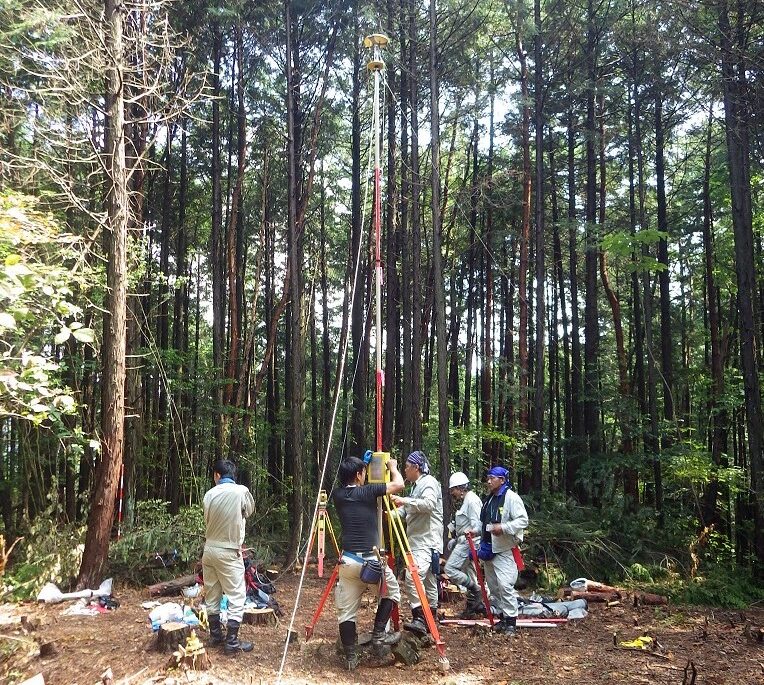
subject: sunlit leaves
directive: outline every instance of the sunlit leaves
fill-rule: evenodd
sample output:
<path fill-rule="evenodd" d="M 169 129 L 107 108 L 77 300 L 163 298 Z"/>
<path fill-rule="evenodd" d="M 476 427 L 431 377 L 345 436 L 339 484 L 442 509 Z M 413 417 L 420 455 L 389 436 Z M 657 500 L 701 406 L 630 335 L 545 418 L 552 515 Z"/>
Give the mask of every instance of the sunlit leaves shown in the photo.
<path fill-rule="evenodd" d="M 78 320 L 83 316 L 83 308 L 75 302 L 75 292 L 81 293 L 87 289 L 87 273 L 81 258 L 82 251 L 71 236 L 65 234 L 50 215 L 39 211 L 36 200 L 12 192 L 0 195 L 0 349 L 0 416 L 17 416 L 38 425 L 51 421 L 57 423 L 61 416 L 76 411 L 76 400 L 62 382 L 62 363 L 54 347 L 65 344 L 94 343 L 95 332 Z"/>

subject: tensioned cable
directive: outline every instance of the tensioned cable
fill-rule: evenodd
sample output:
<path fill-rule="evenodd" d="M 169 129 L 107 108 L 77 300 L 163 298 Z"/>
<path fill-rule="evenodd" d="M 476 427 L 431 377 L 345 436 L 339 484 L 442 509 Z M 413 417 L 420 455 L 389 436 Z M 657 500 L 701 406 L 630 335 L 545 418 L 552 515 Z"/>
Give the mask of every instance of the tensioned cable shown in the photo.
<path fill-rule="evenodd" d="M 311 522 L 317 516 L 319 505 L 321 487 L 324 481 L 330 453 L 340 395 L 340 385 L 342 380 L 349 342 L 349 336 L 347 336 L 341 354 L 336 380 L 337 384 L 326 448 L 319 480 L 319 487 L 316 497 Z M 293 632 L 295 618 L 298 608 L 307 568 L 308 559 L 306 554 L 303 562 L 294 605 L 290 619 L 276 683 L 280 684 L 290 644 L 290 637 Z M 360 265 L 360 261 L 364 240 L 360 239 L 355 257 L 353 284 L 351 292 L 350 307 L 351 313 L 353 308 Z M 366 212 L 368 203 L 369 187 L 368 179 L 371 166 L 371 144 L 368 145 L 369 155 L 367 165 L 366 184 L 362 209 L 361 231 L 363 232 L 366 221 Z M 372 128 L 370 127 L 370 140 L 372 133 Z"/>

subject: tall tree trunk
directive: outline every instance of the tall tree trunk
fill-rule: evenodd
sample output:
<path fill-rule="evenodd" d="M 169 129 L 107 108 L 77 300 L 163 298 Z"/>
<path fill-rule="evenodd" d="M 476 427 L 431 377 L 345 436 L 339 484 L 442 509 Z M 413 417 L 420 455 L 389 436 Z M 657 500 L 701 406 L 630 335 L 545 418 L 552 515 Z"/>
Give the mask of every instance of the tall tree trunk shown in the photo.
<path fill-rule="evenodd" d="M 708 404 L 708 412 L 711 424 L 711 455 L 714 466 L 719 467 L 726 466 L 726 457 L 723 453 L 726 440 L 728 417 L 726 407 L 721 401 L 724 391 L 724 372 L 719 305 L 719 295 L 714 272 L 713 216 L 712 212 L 710 180 L 711 170 L 711 151 L 713 120 L 713 102 L 709 107 L 709 116 L 707 129 L 703 184 L 703 232 L 706 302 L 711 349 L 711 386 Z M 713 477 L 705 489 L 703 510 L 701 514 L 701 526 L 714 525 L 718 526 L 721 520 L 717 499 L 720 487 L 719 481 Z"/>
<path fill-rule="evenodd" d="M 748 38 L 743 5 L 738 2 L 736 27 L 731 26 L 728 0 L 720 0 L 719 21 L 727 148 L 729 164 L 738 295 L 740 351 L 744 386 L 748 447 L 754 515 L 754 552 L 758 560 L 757 575 L 764 575 L 764 435 L 764 417 L 762 413 L 758 358 L 758 323 L 755 309 L 756 275 L 754 261 L 753 224 L 751 196 L 750 153 L 746 65 L 743 59 Z"/>
<path fill-rule="evenodd" d="M 582 390 L 582 363 L 580 341 L 579 304 L 578 291 L 578 255 L 577 244 L 578 240 L 576 198 L 575 159 L 575 127 L 574 112 L 572 108 L 568 113 L 567 141 L 568 221 L 569 270 L 571 298 L 571 402 L 571 428 L 572 436 L 568 447 L 566 469 L 566 492 L 575 493 L 583 499 L 584 491 L 578 477 L 583 458 L 584 437 Z"/>
<path fill-rule="evenodd" d="M 172 125 L 167 128 L 162 197 L 160 248 L 160 281 L 158 291 L 159 312 L 157 318 L 157 345 L 162 369 L 168 368 L 165 362 L 169 345 L 169 263 L 172 228 L 174 221 L 173 211 L 172 156 L 172 145 L 176 126 Z M 158 399 L 157 413 L 158 449 L 159 454 L 167 455 L 167 471 L 164 483 L 164 498 L 171 503 L 171 513 L 177 513 L 177 509 L 173 509 L 172 502 L 177 500 L 173 491 L 176 484 L 178 474 L 173 472 L 174 458 L 169 445 L 170 426 L 173 421 L 169 413 L 170 397 L 169 379 L 166 372 L 157 373 L 158 379 L 157 385 Z"/>
<path fill-rule="evenodd" d="M 518 13 L 516 21 L 516 49 L 520 65 L 521 106 L 522 185 L 522 219 L 520 235 L 520 251 L 518 281 L 519 321 L 518 346 L 519 378 L 519 408 L 520 428 L 527 431 L 530 427 L 529 420 L 529 398 L 528 393 L 529 379 L 528 324 L 528 291 L 527 280 L 529 264 L 531 197 L 530 128 L 530 100 L 528 82 L 528 69 L 525 49 L 523 43 L 523 29 L 525 21 L 524 0 L 518 2 Z"/>
<path fill-rule="evenodd" d="M 351 420 L 351 432 L 352 436 L 351 453 L 367 450 L 368 441 L 366 430 L 366 414 L 368 375 L 367 365 L 369 340 L 364 336 L 366 287 L 368 264 L 367 253 L 362 247 L 363 234 L 361 201 L 362 193 L 361 182 L 361 124 L 360 101 L 361 75 L 360 30 L 358 7 L 356 4 L 353 11 L 353 27 L 356 47 L 353 58 L 351 148 L 351 232 L 352 262 L 355 266 L 354 286 L 352 299 L 351 336 L 354 363 L 353 382 L 353 398 Z"/>
<path fill-rule="evenodd" d="M 223 430 L 223 390 L 222 383 L 226 305 L 225 296 L 224 266 L 225 262 L 222 220 L 221 164 L 220 155 L 220 112 L 222 33 L 218 22 L 213 22 L 213 69 L 212 134 L 211 138 L 212 152 L 211 174 L 212 178 L 212 201 L 211 252 L 213 315 L 213 392 L 214 456 L 216 460 L 222 458 L 224 441 Z"/>
<path fill-rule="evenodd" d="M 186 367 L 187 339 L 185 332 L 185 325 L 188 302 L 187 278 L 189 273 L 187 261 L 186 212 L 188 193 L 188 145 L 186 127 L 182 123 L 181 146 L 181 158 L 178 203 L 178 221 L 176 239 L 176 263 L 174 296 L 172 345 L 176 361 L 174 365 L 175 387 L 173 395 L 173 408 L 170 456 L 170 473 L 168 479 L 168 489 L 171 495 L 170 504 L 171 511 L 178 512 L 181 498 L 181 457 L 186 451 L 184 432 L 188 423 L 184 420 L 184 390 L 187 380 Z"/>
<path fill-rule="evenodd" d="M 450 520 L 450 499 L 446 496 L 451 468 L 449 431 L 450 419 L 448 403 L 448 357 L 446 343 L 446 321 L 445 288 L 442 259 L 442 227 L 440 173 L 440 140 L 439 87 L 437 43 L 438 32 L 436 8 L 436 0 L 430 0 L 429 14 L 430 22 L 430 52 L 431 135 L 432 177 L 433 260 L 434 319 L 437 343 L 438 407 L 439 445 L 438 443 L 441 485 L 443 492 L 443 520 Z"/>
<path fill-rule="evenodd" d="M 585 323 L 584 378 L 584 428 L 588 444 L 589 457 L 598 457 L 601 450 L 599 419 L 599 385 L 597 368 L 599 348 L 598 291 L 597 293 L 599 240 L 597 225 L 596 141 L 597 135 L 595 112 L 595 92 L 597 73 L 597 30 L 595 24 L 594 5 L 593 0 L 587 0 L 587 41 L 586 45 L 587 79 L 586 95 L 587 105 L 586 166 L 587 170 L 586 187 L 586 250 L 585 265 L 586 273 Z"/>
<path fill-rule="evenodd" d="M 292 480 L 288 506 L 290 518 L 290 538 L 285 565 L 290 565 L 296 560 L 302 534 L 303 514 L 303 416 L 304 348 L 302 321 L 302 227 L 298 222 L 298 199 L 300 195 L 300 183 L 298 177 L 298 165 L 299 145 L 296 122 L 300 90 L 299 71 L 299 46 L 293 41 L 294 29 L 291 11 L 291 0 L 285 0 L 284 7 L 286 33 L 287 107 L 288 223 L 288 258 L 290 302 L 289 309 L 289 327 L 291 347 L 290 382 L 290 450 L 286 456 L 289 461 Z"/>
<path fill-rule="evenodd" d="M 639 274 L 638 263 L 642 256 L 637 249 L 635 240 L 632 249 L 631 290 L 632 332 L 634 365 L 633 378 L 631 383 L 632 393 L 636 395 L 638 416 L 643 417 L 646 413 L 644 361 L 644 344 L 643 315 L 639 287 Z M 629 206 L 630 235 L 636 236 L 638 218 L 635 185 L 635 147 L 638 143 L 635 139 L 635 130 L 634 119 L 639 117 L 639 96 L 637 82 L 637 50 L 632 51 L 631 69 L 633 82 L 630 86 L 627 110 L 628 148 Z M 638 468 L 629 464 L 624 470 L 624 494 L 627 501 L 627 508 L 636 509 L 639 503 Z M 631 423 L 634 430 L 632 437 L 632 447 L 639 431 L 639 419 Z M 634 25 L 634 6 L 632 2 L 632 28 Z"/>
<path fill-rule="evenodd" d="M 409 119 L 408 115 L 410 99 L 409 91 L 411 82 L 405 69 L 400 69 L 400 119 L 401 137 L 400 156 L 401 160 L 400 219 L 401 267 L 402 277 L 408 285 L 411 274 L 411 253 L 409 199 L 411 189 L 410 176 Z M 402 348 L 402 376 L 401 447 L 401 455 L 407 455 L 413 448 L 412 388 L 413 384 L 412 355 L 413 317 L 413 294 L 409 286 L 402 289 L 402 329 L 403 333 Z M 399 60 L 401 64 L 408 64 L 409 58 L 408 36 L 409 22 L 408 14 L 411 10 L 411 3 L 407 0 L 400 0 L 399 13 L 399 22 L 401 27 Z"/>
<path fill-rule="evenodd" d="M 655 111 L 657 213 L 657 228 L 662 233 L 658 245 L 658 262 L 664 266 L 659 272 L 660 307 L 661 317 L 661 369 L 662 375 L 664 419 L 669 427 L 674 421 L 674 415 L 673 346 L 670 299 L 670 275 L 668 257 L 668 236 L 667 207 L 665 183 L 664 128 L 662 83 L 659 77 L 656 88 Z M 669 448 L 673 442 L 674 428 L 669 428 L 663 435 L 662 445 L 663 449 Z"/>
<path fill-rule="evenodd" d="M 495 98 L 493 88 L 489 94 L 490 102 L 489 125 L 489 147 L 487 165 L 485 221 L 485 236 L 482 242 L 482 257 L 484 285 L 482 329 L 483 340 L 481 366 L 480 391 L 481 424 L 484 430 L 490 431 L 494 428 L 492 386 L 493 368 L 493 315 L 494 287 L 493 264 L 493 206 L 492 193 L 495 137 Z M 497 458 L 495 440 L 483 438 L 482 449 L 487 463 L 495 463 Z M 477 147 L 477 137 L 475 141 Z"/>
<path fill-rule="evenodd" d="M 459 425 L 465 427 L 470 423 L 472 396 L 472 372 L 475 341 L 475 259 L 477 248 L 477 240 L 478 204 L 481 190 L 479 183 L 478 163 L 479 125 L 479 113 L 476 111 L 473 126 L 471 157 L 471 177 L 469 224 L 469 244 L 467 250 L 467 293 L 466 298 L 467 318 L 464 373 L 464 398 Z"/>
<path fill-rule="evenodd" d="M 127 173 L 125 159 L 124 132 L 123 15 L 116 0 L 105 0 L 105 21 L 108 28 L 105 34 L 106 50 L 109 59 L 106 76 L 106 108 L 107 114 L 104 163 L 108 177 L 107 212 L 107 295 L 105 316 L 107 320 L 103 350 L 101 437 L 102 453 L 96 469 L 95 490 L 92 498 L 82 562 L 77 582 L 78 588 L 95 587 L 100 580 L 107 559 L 109 538 L 114 512 L 119 476 L 123 461 L 126 360 L 126 322 L 127 258 L 126 249 L 128 213 Z"/>
<path fill-rule="evenodd" d="M 545 292 L 546 288 L 544 227 L 544 142 L 543 137 L 544 125 L 543 102 L 544 98 L 543 87 L 542 38 L 541 29 L 541 0 L 534 0 L 534 113 L 535 135 L 535 255 L 536 298 L 535 317 L 535 382 L 533 424 L 535 436 L 532 452 L 531 486 L 534 491 L 540 492 L 543 484 L 544 404 L 545 362 L 545 323 L 546 311 Z"/>
<path fill-rule="evenodd" d="M 421 363 L 423 348 L 423 328 L 422 323 L 424 316 L 422 301 L 421 255 L 422 242 L 420 206 L 421 185 L 419 151 L 418 102 L 417 28 L 416 24 L 417 4 L 414 0 L 409 0 L 409 94 L 410 100 L 408 107 L 411 125 L 411 152 L 410 159 L 411 181 L 411 209 L 410 213 L 412 254 L 411 274 L 412 310 L 411 383 L 410 391 L 412 424 L 412 442 L 414 449 L 420 449 L 422 436 L 422 414 Z"/>
<path fill-rule="evenodd" d="M 563 330 L 563 366 L 562 370 L 563 384 L 563 400 L 560 400 L 558 386 L 557 410 L 558 449 L 560 453 L 559 477 L 560 483 L 564 484 L 565 472 L 562 465 L 563 443 L 571 440 L 571 420 L 572 416 L 570 343 L 568 309 L 565 297 L 565 286 L 563 258 L 559 227 L 555 156 L 555 143 L 550 130 L 549 157 L 550 193 L 551 197 L 552 215 L 554 274 L 557 285 L 557 297 L 561 314 Z M 564 403 L 564 430 L 560 414 Z M 554 327 L 558 326 L 556 315 L 553 319 Z M 559 362 L 556 374 L 559 376 Z"/>

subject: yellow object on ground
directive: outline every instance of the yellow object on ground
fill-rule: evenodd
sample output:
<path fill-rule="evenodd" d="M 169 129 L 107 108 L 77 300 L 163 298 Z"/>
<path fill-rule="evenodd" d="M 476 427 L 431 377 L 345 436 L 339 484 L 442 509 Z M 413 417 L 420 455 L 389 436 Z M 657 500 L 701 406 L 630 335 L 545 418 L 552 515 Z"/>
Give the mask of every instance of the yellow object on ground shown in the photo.
<path fill-rule="evenodd" d="M 636 649 L 646 649 L 653 643 L 653 639 L 648 636 L 642 636 L 630 641 L 621 641 L 619 644 L 620 647 Z"/>

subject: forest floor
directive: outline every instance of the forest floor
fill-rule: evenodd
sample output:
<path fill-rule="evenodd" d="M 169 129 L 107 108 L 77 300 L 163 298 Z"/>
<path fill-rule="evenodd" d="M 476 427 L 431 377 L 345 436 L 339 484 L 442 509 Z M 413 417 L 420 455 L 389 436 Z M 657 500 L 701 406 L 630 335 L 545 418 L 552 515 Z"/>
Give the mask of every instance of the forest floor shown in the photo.
<path fill-rule="evenodd" d="M 327 580 L 317 579 L 315 568 L 309 569 L 295 623 L 300 633 L 299 643 L 290 645 L 281 682 L 290 685 L 382 682 L 397 685 L 471 685 L 481 683 L 508 685 L 638 683 L 683 685 L 764 684 L 764 645 L 745 636 L 746 620 L 764 625 L 764 609 L 733 611 L 681 606 L 647 607 L 590 605 L 589 617 L 555 628 L 522 629 L 516 638 L 492 635 L 479 628 L 441 626 L 451 671 L 440 673 L 436 648 L 424 649 L 422 660 L 414 666 L 395 665 L 383 667 L 366 659 L 355 672 L 346 672 L 336 650 L 337 630 L 331 596 L 310 641 L 304 642 L 304 625 L 309 621 Z M 137 589 L 117 586 L 114 595 L 122 604 L 117 610 L 91 617 L 61 615 L 65 605 L 0 604 L 0 683 L 15 685 L 41 672 L 47 685 L 95 685 L 108 667 L 113 673 L 113 685 L 194 682 L 204 685 L 235 684 L 268 684 L 276 682 L 299 577 L 282 573 L 278 581 L 276 598 L 286 615 L 277 626 L 243 626 L 240 635 L 256 644 L 253 652 L 231 658 L 211 649 L 212 667 L 207 671 L 184 675 L 169 669 L 171 655 L 157 652 L 147 618 L 148 611 L 140 607 L 147 597 Z M 620 641 L 650 634 L 666 649 L 663 655 L 614 647 L 614 632 Z M 359 613 L 359 630 L 368 630 L 372 620 L 373 605 L 365 601 Z M 54 653 L 40 657 L 38 644 L 54 643 Z M 30 632 L 21 629 L 20 616 L 26 616 L 25 624 L 40 624 Z M 443 605 L 448 613 L 457 613 L 462 605 Z"/>

